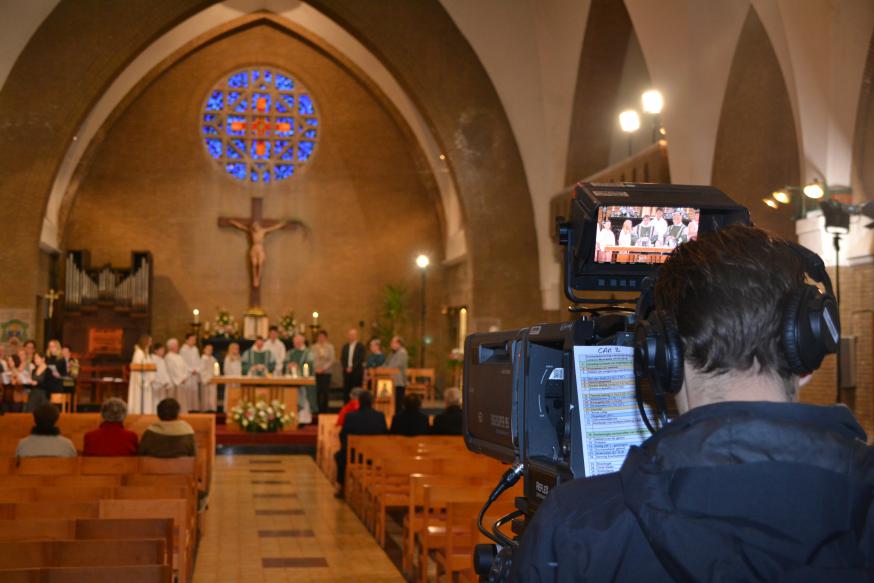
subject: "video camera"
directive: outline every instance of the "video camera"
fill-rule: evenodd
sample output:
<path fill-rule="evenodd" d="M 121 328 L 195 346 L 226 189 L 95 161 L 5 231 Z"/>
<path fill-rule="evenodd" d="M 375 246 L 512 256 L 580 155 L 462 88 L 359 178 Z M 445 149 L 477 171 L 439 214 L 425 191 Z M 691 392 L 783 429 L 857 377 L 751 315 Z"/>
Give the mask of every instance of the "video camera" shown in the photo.
<path fill-rule="evenodd" d="M 749 224 L 749 211 L 713 187 L 621 183 L 617 184 L 580 183 L 574 188 L 569 222 L 557 221 L 559 243 L 564 247 L 564 287 L 567 298 L 576 304 L 601 307 L 570 308 L 579 314 L 570 322 L 540 324 L 516 330 L 473 334 L 466 338 L 463 384 L 464 437 L 468 448 L 512 465 L 480 512 L 480 530 L 498 545 L 479 545 L 474 555 L 475 568 L 484 581 L 500 581 L 508 575 L 516 542 L 501 532 L 500 527 L 511 520 L 513 533 L 517 536 L 551 490 L 567 480 L 617 470 L 629 446 L 641 442 L 652 427 L 633 369 L 636 322 L 653 309 L 650 291 L 660 267 L 677 246 L 731 224 Z M 524 475 L 524 496 L 516 499 L 516 512 L 496 522 L 489 533 L 481 524 L 488 506 Z M 589 394 L 584 388 L 600 384 L 606 390 Z"/>

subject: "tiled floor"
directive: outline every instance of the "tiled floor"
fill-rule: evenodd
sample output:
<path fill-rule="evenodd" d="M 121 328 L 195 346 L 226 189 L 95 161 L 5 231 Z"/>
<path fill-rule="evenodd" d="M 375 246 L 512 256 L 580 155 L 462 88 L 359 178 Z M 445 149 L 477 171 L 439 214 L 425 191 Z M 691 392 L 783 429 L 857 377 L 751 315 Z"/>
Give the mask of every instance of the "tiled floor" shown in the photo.
<path fill-rule="evenodd" d="M 216 469 L 195 570 L 194 583 L 265 582 L 403 582 L 399 572 L 363 525 L 345 504 L 333 498 L 333 489 L 309 456 L 219 455 L 216 460 Z"/>

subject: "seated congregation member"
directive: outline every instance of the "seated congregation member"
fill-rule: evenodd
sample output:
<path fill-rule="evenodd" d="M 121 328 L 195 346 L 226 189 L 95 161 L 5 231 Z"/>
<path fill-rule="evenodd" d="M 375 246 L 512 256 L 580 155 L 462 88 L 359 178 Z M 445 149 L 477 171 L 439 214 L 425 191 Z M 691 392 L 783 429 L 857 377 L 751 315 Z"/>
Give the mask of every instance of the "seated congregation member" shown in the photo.
<path fill-rule="evenodd" d="M 432 433 L 436 435 L 463 435 L 463 414 L 461 404 L 461 391 L 456 388 L 449 388 L 444 391 L 444 397 L 445 407 L 444 411 L 435 416 L 433 420 Z"/>
<path fill-rule="evenodd" d="M 676 330 L 680 347 L 682 382 L 674 401 L 681 415 L 637 447 L 631 447 L 619 472 L 571 481 L 551 491 L 525 530 L 513 566 L 514 581 L 867 581 L 874 572 L 874 449 L 848 407 L 798 404 L 799 376 L 818 366 L 815 355 L 824 353 L 825 340 L 812 336 L 792 341 L 795 318 L 823 318 L 817 292 L 805 287 L 805 277 L 823 278 L 824 266 L 811 266 L 808 274 L 799 249 L 754 227 L 730 226 L 678 247 L 661 269 L 654 290 L 655 307 Z M 834 303 L 825 306 L 835 318 Z"/>
<path fill-rule="evenodd" d="M 274 371 L 276 364 L 273 354 L 265 345 L 264 337 L 258 335 L 254 345 L 243 353 L 242 360 L 242 371 L 243 375 L 254 376 L 264 376 Z"/>
<path fill-rule="evenodd" d="M 200 389 L 199 410 L 204 411 L 217 411 L 217 385 L 210 382 L 215 374 L 219 364 L 214 356 L 214 348 L 211 344 L 206 344 L 203 349 L 199 374 L 200 382 Z"/>
<path fill-rule="evenodd" d="M 56 425 L 59 418 L 59 410 L 54 406 L 44 402 L 33 411 L 34 425 L 30 435 L 20 440 L 16 449 L 16 457 L 77 457 L 77 451 L 71 440 L 61 435 L 60 430 Z"/>
<path fill-rule="evenodd" d="M 139 440 L 137 434 L 124 428 L 123 422 L 127 415 L 127 404 L 119 398 L 110 398 L 103 402 L 101 409 L 102 422 L 99 428 L 86 433 L 84 439 L 83 456 L 137 456 Z"/>
<path fill-rule="evenodd" d="M 359 396 L 365 390 L 360 387 L 355 387 L 350 393 L 350 401 L 342 407 L 338 414 L 336 422 L 336 427 L 342 427 L 346 417 L 350 412 L 357 411 L 360 407 Z"/>
<path fill-rule="evenodd" d="M 51 369 L 47 365 L 46 360 L 43 354 L 39 352 L 34 352 L 33 357 L 34 368 L 30 376 L 30 390 L 26 408 L 26 412 L 35 412 L 38 407 L 45 403 L 49 403 L 51 391 L 54 385 L 54 380 Z"/>
<path fill-rule="evenodd" d="M 148 456 L 161 458 L 192 457 L 196 455 L 196 445 L 193 428 L 186 422 L 178 418 L 180 413 L 180 405 L 178 401 L 170 397 L 161 401 L 157 407 L 159 421 L 149 426 L 143 434 L 140 443 L 138 453 L 142 456 Z"/>
<path fill-rule="evenodd" d="M 395 394 L 395 403 L 396 413 L 399 413 L 404 399 L 406 380 L 406 375 L 409 357 L 402 338 L 399 336 L 394 336 L 390 342 L 390 346 L 393 352 L 388 358 L 384 366 L 387 368 L 394 368 L 400 371 L 392 377 Z"/>
<path fill-rule="evenodd" d="M 428 417 L 421 412 L 421 400 L 419 396 L 414 394 L 409 394 L 404 397 L 403 407 L 402 411 L 393 417 L 390 432 L 393 434 L 413 437 L 414 436 L 428 434 L 430 431 Z"/>
<path fill-rule="evenodd" d="M 351 435 L 383 435 L 388 433 L 385 415 L 381 412 L 372 409 L 372 396 L 370 392 L 364 390 L 358 395 L 359 409 L 347 414 L 340 435 L 341 449 L 334 455 L 337 468 L 337 480 L 339 487 L 336 497 L 342 497 L 345 480 L 345 474 L 348 438 Z"/>

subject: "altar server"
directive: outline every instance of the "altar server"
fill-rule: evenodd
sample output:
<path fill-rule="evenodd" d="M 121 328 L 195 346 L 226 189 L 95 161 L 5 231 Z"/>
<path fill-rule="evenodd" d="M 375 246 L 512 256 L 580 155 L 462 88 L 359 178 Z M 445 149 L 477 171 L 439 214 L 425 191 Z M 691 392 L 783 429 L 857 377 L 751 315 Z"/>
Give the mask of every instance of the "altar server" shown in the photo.
<path fill-rule="evenodd" d="M 243 354 L 242 361 L 242 371 L 244 375 L 257 376 L 265 376 L 269 373 L 273 373 L 276 364 L 272 352 L 266 348 L 264 338 L 260 336 L 258 336 L 254 345 Z"/>
<path fill-rule="evenodd" d="M 188 366 L 191 372 L 199 375 L 201 364 L 200 354 L 197 345 L 197 337 L 193 332 L 186 335 L 184 343 L 180 348 L 179 353 L 182 358 Z"/>
<path fill-rule="evenodd" d="M 180 347 L 177 339 L 171 339 L 166 342 L 168 352 L 165 358 L 167 372 L 173 386 L 175 397 L 184 412 L 190 411 L 196 404 L 198 389 L 198 379 L 196 374 L 180 355 Z"/>
<path fill-rule="evenodd" d="M 167 366 L 165 360 L 166 348 L 162 343 L 157 343 L 151 356 L 152 360 L 156 367 L 156 370 L 151 385 L 152 391 L 152 403 L 155 408 L 160 401 L 173 395 L 173 386 L 167 370 Z M 153 413 L 154 409 L 150 408 L 149 413 Z"/>
<path fill-rule="evenodd" d="M 152 391 L 152 383 L 155 372 L 130 371 L 128 394 L 128 411 L 133 414 L 152 413 L 154 409 Z M 150 335 L 143 334 L 135 345 L 131 365 L 140 365 L 153 364 L 150 353 L 152 342 Z"/>
<path fill-rule="evenodd" d="M 264 345 L 273 355 L 275 363 L 280 367 L 285 360 L 287 351 L 283 341 L 279 337 L 279 332 L 278 327 L 274 325 L 269 327 L 268 338 L 264 343 Z M 282 372 L 281 370 L 276 372 L 278 373 Z"/>
<path fill-rule="evenodd" d="M 203 353 L 201 357 L 200 378 L 200 398 L 199 409 L 202 411 L 217 411 L 217 386 L 210 382 L 214 375 L 219 364 L 213 355 L 214 349 L 212 345 L 206 344 L 203 349 Z"/>

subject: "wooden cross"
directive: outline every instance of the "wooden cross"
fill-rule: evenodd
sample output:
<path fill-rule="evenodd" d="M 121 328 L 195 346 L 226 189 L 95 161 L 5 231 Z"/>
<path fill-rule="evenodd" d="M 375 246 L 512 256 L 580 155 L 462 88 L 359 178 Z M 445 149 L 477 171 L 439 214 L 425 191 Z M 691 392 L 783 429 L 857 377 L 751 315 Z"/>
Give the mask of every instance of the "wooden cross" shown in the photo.
<path fill-rule="evenodd" d="M 262 269 L 266 259 L 266 252 L 264 246 L 264 239 L 270 233 L 277 230 L 292 230 L 301 229 L 308 234 L 308 227 L 302 222 L 298 220 L 276 220 L 263 218 L 263 199 L 255 196 L 251 201 L 251 216 L 247 218 L 218 217 L 218 227 L 232 227 L 248 233 L 250 240 L 249 258 L 252 278 L 250 282 L 250 308 L 260 307 L 260 285 L 262 277 Z"/>
<path fill-rule="evenodd" d="M 60 300 L 63 293 L 52 288 L 51 287 L 47 294 L 42 297 L 48 301 L 47 319 L 52 319 L 53 315 L 55 301 Z"/>

